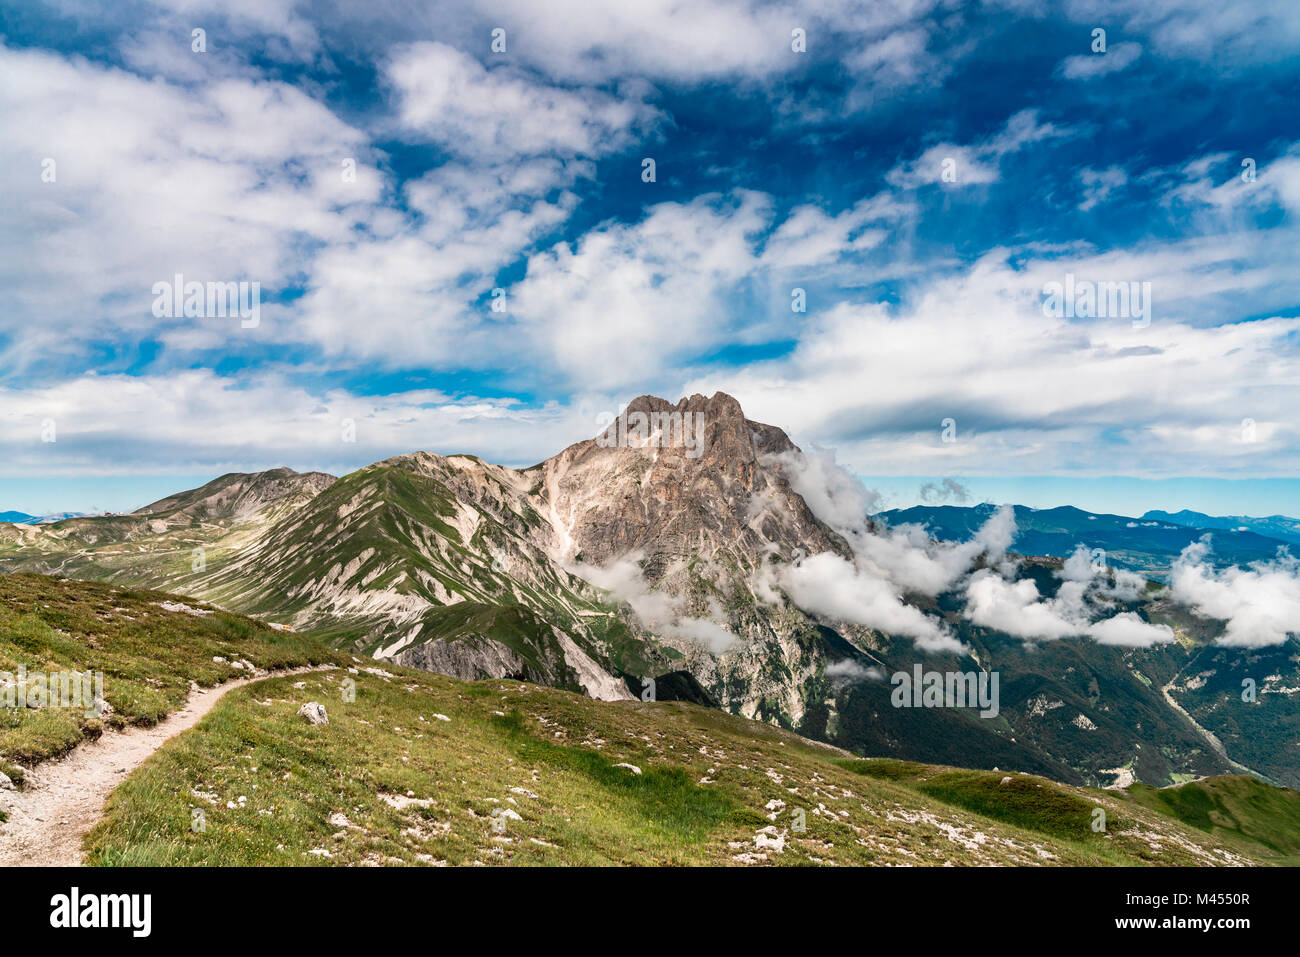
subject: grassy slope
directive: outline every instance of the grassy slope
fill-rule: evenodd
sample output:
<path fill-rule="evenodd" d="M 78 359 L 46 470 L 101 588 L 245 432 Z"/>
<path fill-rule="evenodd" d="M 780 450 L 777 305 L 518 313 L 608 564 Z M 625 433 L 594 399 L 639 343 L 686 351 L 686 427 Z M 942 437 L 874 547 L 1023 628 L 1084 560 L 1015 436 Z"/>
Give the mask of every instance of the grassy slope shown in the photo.
<path fill-rule="evenodd" d="M 551 688 L 497 679 L 472 683 L 388 666 L 274 679 L 230 693 L 195 730 L 169 743 L 114 793 L 106 817 L 87 839 L 88 860 L 97 864 L 609 864 L 919 864 L 1183 864 L 1275 859 L 1261 844 L 1227 843 L 1113 792 L 1067 787 L 1036 777 L 860 759 L 755 722 L 680 703 L 600 702 Z M 311 727 L 296 711 L 312 699 L 327 705 L 330 723 Z M 1107 832 L 1092 832 L 1092 812 L 1100 805 L 1108 816 Z M 195 808 L 206 814 L 206 830 L 190 827 Z M 806 832 L 792 830 L 796 808 L 806 817 Z M 761 844 L 784 835 L 781 853 Z M 355 682 L 354 701 L 341 694 L 347 680 Z"/>
<path fill-rule="evenodd" d="M 1189 825 L 1226 840 L 1237 839 L 1267 848 L 1285 857 L 1290 864 L 1300 864 L 1300 794 L 1290 789 L 1276 788 L 1247 775 L 1229 775 L 1208 778 L 1171 787 L 1157 789 L 1138 783 L 1127 789 L 1130 796 L 1141 805 L 1176 817 Z"/>
<path fill-rule="evenodd" d="M 109 585 L 23 574 L 0 575 L 0 672 L 16 673 L 21 664 L 30 672 L 104 672 L 104 697 L 112 708 L 102 719 L 86 717 L 83 708 L 0 709 L 0 769 L 19 779 L 22 767 L 64 753 L 85 738 L 99 736 L 104 726 L 153 725 L 186 700 L 192 681 L 208 687 L 247 672 L 212 659 L 246 660 L 260 669 L 274 669 L 337 660 L 337 655 L 309 637 L 276 630 L 245 617 L 214 610 L 204 616 L 163 609 L 160 602 L 180 602 L 202 611 L 201 603 L 158 592 L 122 589 Z"/>

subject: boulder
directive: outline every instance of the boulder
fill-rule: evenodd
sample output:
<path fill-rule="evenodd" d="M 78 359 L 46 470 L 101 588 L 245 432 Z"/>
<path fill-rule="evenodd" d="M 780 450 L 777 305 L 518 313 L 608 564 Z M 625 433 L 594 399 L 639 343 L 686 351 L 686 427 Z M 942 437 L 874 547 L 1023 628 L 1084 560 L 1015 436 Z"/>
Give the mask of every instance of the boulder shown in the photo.
<path fill-rule="evenodd" d="M 309 702 L 301 707 L 298 714 L 306 718 L 311 725 L 328 724 L 328 718 L 326 710 L 324 706 L 317 702 Z"/>

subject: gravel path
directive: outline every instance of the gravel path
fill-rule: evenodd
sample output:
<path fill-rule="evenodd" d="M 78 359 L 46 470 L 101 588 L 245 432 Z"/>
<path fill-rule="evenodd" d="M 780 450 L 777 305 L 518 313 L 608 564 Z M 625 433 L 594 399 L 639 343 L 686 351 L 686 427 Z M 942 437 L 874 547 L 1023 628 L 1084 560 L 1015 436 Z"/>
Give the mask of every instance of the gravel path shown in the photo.
<path fill-rule="evenodd" d="M 8 820 L 0 824 L 0 866 L 78 866 L 82 861 L 82 839 L 102 815 L 108 796 L 127 776 L 172 737 L 194 726 L 230 691 L 257 681 L 326 669 L 331 665 L 280 671 L 258 677 L 233 680 L 191 693 L 185 705 L 156 726 L 106 732 L 98 741 L 82 743 L 62 759 L 42 763 L 26 773 L 23 791 L 0 790 L 0 809 L 8 814 Z"/>

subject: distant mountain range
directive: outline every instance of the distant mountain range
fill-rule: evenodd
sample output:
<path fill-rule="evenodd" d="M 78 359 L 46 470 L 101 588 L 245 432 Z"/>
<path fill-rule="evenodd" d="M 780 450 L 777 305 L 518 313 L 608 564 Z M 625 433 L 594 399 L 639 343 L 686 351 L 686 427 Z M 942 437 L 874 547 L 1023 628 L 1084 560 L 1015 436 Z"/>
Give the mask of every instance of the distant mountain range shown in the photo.
<path fill-rule="evenodd" d="M 720 393 L 671 401 L 641 396 L 604 432 L 525 470 L 493 465 L 469 455 L 405 454 L 336 477 L 287 469 L 229 474 L 126 515 L 73 518 L 45 525 L 0 525 L 0 571 L 27 571 L 165 589 L 316 635 L 342 649 L 460 678 L 520 678 L 604 699 L 654 696 L 702 701 L 861 753 L 967 766 L 1034 771 L 1064 782 L 1108 784 L 1135 779 L 1157 785 L 1245 769 L 1293 786 L 1300 783 L 1300 661 L 1296 639 L 1247 651 L 1215 645 L 1225 625 L 1195 615 L 1159 585 L 1119 574 L 1127 566 L 1155 578 L 1203 530 L 1161 520 L 1095 515 L 1076 509 L 1016 509 L 1015 551 L 1038 557 L 1008 563 L 987 529 L 994 507 L 910 509 L 866 521 L 850 477 L 838 486 L 777 427 L 747 419 L 735 398 Z M 1000 673 L 1000 708 L 988 719 L 961 707 L 897 707 L 888 677 L 917 667 L 942 673 Z M 1088 616 L 1114 616 L 1125 630 L 1164 631 L 1160 643 L 1095 640 L 1084 630 L 1027 639 L 1019 628 L 1030 616 L 1086 606 Z M 1216 559 L 1237 562 L 1273 557 L 1279 542 L 1252 531 L 1215 530 Z M 1106 550 L 1105 564 L 1084 583 L 1061 560 L 1080 544 Z M 968 587 L 979 579 L 992 612 L 1031 595 L 1034 603 L 978 625 Z M 890 525 L 925 523 L 937 538 L 967 543 L 947 550 L 922 536 L 886 534 Z M 860 570 L 873 563 L 915 583 L 899 591 Z M 1258 681 L 1260 706 L 1242 703 L 1242 679 Z"/>
<path fill-rule="evenodd" d="M 79 517 L 84 513 L 68 512 L 37 516 L 18 511 L 5 511 L 0 513 L 0 523 L 27 524 L 39 524 L 53 522 L 75 517 Z"/>
<path fill-rule="evenodd" d="M 1090 512 L 1069 506 L 1044 509 L 1014 506 L 1017 530 L 1012 549 L 1023 554 L 1066 558 L 1081 544 L 1090 549 L 1103 549 L 1108 564 L 1135 571 L 1158 581 L 1166 580 L 1173 562 L 1186 547 L 1209 533 L 1214 548 L 1209 558 L 1221 567 L 1277 558 L 1278 548 L 1300 545 L 1300 521 L 1280 516 L 1261 519 L 1213 517 L 1185 510 L 1174 514 L 1150 511 L 1140 518 Z M 996 510 L 996 506 L 987 503 L 974 506 L 922 506 L 884 511 L 873 516 L 891 526 L 917 523 L 938 539 L 965 542 Z"/>
<path fill-rule="evenodd" d="M 1260 535 L 1294 544 L 1300 544 L 1300 519 L 1279 515 L 1264 517 L 1231 516 L 1217 517 L 1194 511 L 1184 510 L 1174 513 L 1152 510 L 1144 514 L 1143 519 L 1161 521 L 1201 529 L 1224 529 L 1241 532 L 1251 531 Z"/>

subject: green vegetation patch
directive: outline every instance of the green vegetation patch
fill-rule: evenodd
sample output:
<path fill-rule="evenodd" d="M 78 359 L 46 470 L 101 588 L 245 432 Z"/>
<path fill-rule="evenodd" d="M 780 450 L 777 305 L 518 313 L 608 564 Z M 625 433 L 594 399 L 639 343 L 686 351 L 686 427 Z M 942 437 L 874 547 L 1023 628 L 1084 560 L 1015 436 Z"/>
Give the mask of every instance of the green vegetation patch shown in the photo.
<path fill-rule="evenodd" d="M 1286 855 L 1300 855 L 1300 793 L 1271 785 L 1246 775 L 1212 777 L 1171 787 L 1157 789 L 1138 783 L 1128 789 L 1129 795 L 1142 805 L 1169 815 L 1190 826 L 1211 834 L 1239 836 Z"/>
<path fill-rule="evenodd" d="M 266 670 L 337 661 L 339 656 L 311 637 L 274 629 L 263 623 L 221 611 L 194 600 L 157 592 L 27 574 L 0 575 L 0 672 L 51 675 L 103 673 L 102 696 L 109 706 L 100 720 L 85 707 L 0 707 L 0 768 L 14 778 L 8 767 L 33 764 L 68 751 L 83 740 L 99 736 L 106 726 L 153 725 L 186 701 L 191 681 L 206 687 L 247 674 L 233 663 L 247 662 Z"/>

